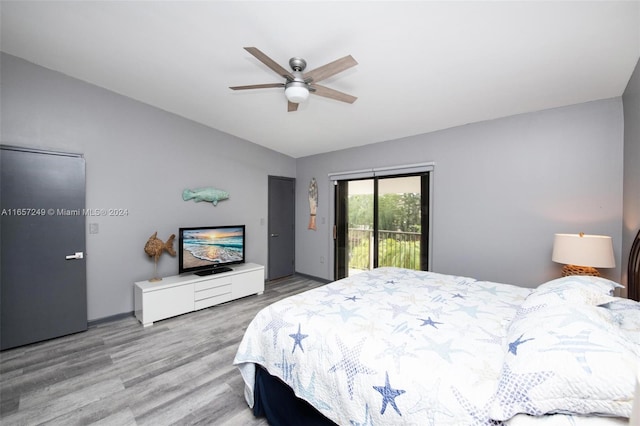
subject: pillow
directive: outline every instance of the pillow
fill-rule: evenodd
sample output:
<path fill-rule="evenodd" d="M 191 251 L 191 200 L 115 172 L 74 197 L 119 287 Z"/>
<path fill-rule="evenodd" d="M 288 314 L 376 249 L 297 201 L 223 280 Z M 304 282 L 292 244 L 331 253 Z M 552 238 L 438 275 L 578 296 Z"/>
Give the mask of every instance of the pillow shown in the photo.
<path fill-rule="evenodd" d="M 611 312 L 620 329 L 624 334 L 629 343 L 640 349 L 640 303 L 630 299 L 616 298 L 614 300 L 604 306 Z"/>
<path fill-rule="evenodd" d="M 630 417 L 634 388 L 633 380 L 640 358 L 640 346 L 629 341 L 619 329 L 611 312 L 604 308 L 578 304 L 568 304 L 547 307 L 524 314 L 515 319 L 508 329 L 504 361 L 497 387 L 490 409 L 490 418 L 505 421 L 517 414 L 541 415 L 555 413 Z"/>
<path fill-rule="evenodd" d="M 612 281 L 598 277 L 584 276 L 570 276 L 553 280 L 540 285 L 531 293 L 526 298 L 521 307 L 525 309 L 536 307 L 563 305 L 569 303 L 576 303 L 596 306 L 606 304 L 616 299 L 612 296 L 614 288 L 621 286 Z"/>
<path fill-rule="evenodd" d="M 561 287 L 588 287 L 594 290 L 603 292 L 608 295 L 612 295 L 615 288 L 625 288 L 620 284 L 615 282 L 601 277 L 576 275 L 572 275 L 555 279 L 540 285 L 538 288 L 547 288 L 545 289 Z"/>

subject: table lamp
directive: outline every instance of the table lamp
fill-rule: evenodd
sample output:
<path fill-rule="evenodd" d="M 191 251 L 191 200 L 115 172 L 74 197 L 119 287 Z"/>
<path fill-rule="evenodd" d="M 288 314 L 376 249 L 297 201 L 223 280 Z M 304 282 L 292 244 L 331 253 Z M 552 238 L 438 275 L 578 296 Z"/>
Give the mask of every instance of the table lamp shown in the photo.
<path fill-rule="evenodd" d="M 554 262 L 565 264 L 562 270 L 562 276 L 579 275 L 600 276 L 599 271 L 595 268 L 611 268 L 615 267 L 615 261 L 611 237 L 598 235 L 588 235 L 581 233 L 579 234 L 555 234 L 552 258 Z"/>

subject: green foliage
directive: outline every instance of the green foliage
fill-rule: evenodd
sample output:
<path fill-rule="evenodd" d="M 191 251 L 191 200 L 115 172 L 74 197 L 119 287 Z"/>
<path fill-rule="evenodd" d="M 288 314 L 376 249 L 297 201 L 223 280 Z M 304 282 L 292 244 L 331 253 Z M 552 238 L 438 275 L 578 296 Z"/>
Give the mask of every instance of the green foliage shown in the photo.
<path fill-rule="evenodd" d="M 350 228 L 371 229 L 373 228 L 373 194 L 367 195 L 356 195 L 350 196 L 348 202 L 349 226 Z"/>
<path fill-rule="evenodd" d="M 420 269 L 420 240 L 419 235 L 421 231 L 421 195 L 413 193 L 387 194 L 378 197 L 378 218 L 380 239 L 378 262 L 379 266 L 394 266 L 412 269 Z M 351 195 L 348 200 L 349 226 L 349 269 L 370 269 L 370 239 L 373 227 L 373 194 L 365 195 Z"/>
<path fill-rule="evenodd" d="M 379 252 L 380 252 L 378 260 L 379 266 L 391 266 L 420 270 L 420 241 L 401 241 L 391 238 L 387 238 L 379 242 Z"/>
<path fill-rule="evenodd" d="M 419 270 L 421 266 L 420 261 L 420 252 L 421 250 L 419 233 L 411 233 L 380 231 L 380 240 L 378 246 L 379 251 L 378 260 L 378 266 L 393 266 Z M 370 269 L 371 261 L 371 230 L 359 230 L 349 229 L 349 269 L 362 269 L 366 270 Z"/>
<path fill-rule="evenodd" d="M 421 206 L 421 195 L 414 193 L 405 193 L 401 194 L 386 194 L 379 197 L 378 206 L 378 217 L 379 229 L 384 230 L 410 232 L 420 232 Z M 349 228 L 373 229 L 373 195 L 354 195 L 349 197 L 349 204 L 348 208 L 349 216 Z"/>
<path fill-rule="evenodd" d="M 361 240 L 355 245 L 349 247 L 349 253 L 350 257 L 349 262 L 349 269 L 357 269 L 368 270 L 370 265 L 370 240 L 367 238 Z"/>

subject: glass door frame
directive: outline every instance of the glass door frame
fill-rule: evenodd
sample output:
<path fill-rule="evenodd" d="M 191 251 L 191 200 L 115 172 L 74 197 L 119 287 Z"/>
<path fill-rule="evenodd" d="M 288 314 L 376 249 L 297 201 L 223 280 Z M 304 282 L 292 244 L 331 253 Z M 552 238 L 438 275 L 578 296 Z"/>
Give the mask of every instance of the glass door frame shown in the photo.
<path fill-rule="evenodd" d="M 374 235 L 373 262 L 374 268 L 378 266 L 378 209 L 378 184 L 379 180 L 403 177 L 420 177 L 421 199 L 421 209 L 420 266 L 420 270 L 431 270 L 431 239 L 432 231 L 431 226 L 432 182 L 432 171 L 425 172 L 371 176 L 347 179 L 334 179 L 334 225 L 333 229 L 334 247 L 334 280 L 348 276 L 348 255 L 347 251 L 348 223 L 348 182 L 362 180 L 373 180 L 373 231 Z"/>

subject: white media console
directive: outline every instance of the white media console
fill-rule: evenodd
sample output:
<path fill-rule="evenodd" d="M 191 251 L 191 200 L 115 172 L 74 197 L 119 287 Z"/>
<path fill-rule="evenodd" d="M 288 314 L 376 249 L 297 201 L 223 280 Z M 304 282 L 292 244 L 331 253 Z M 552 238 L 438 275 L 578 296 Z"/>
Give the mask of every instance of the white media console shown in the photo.
<path fill-rule="evenodd" d="M 157 282 L 141 281 L 134 284 L 135 317 L 146 327 L 152 325 L 154 321 L 160 320 L 209 307 L 253 294 L 262 294 L 264 290 L 264 266 L 251 263 L 232 265 L 232 271 L 204 276 L 198 276 L 193 274 L 166 277 Z"/>

